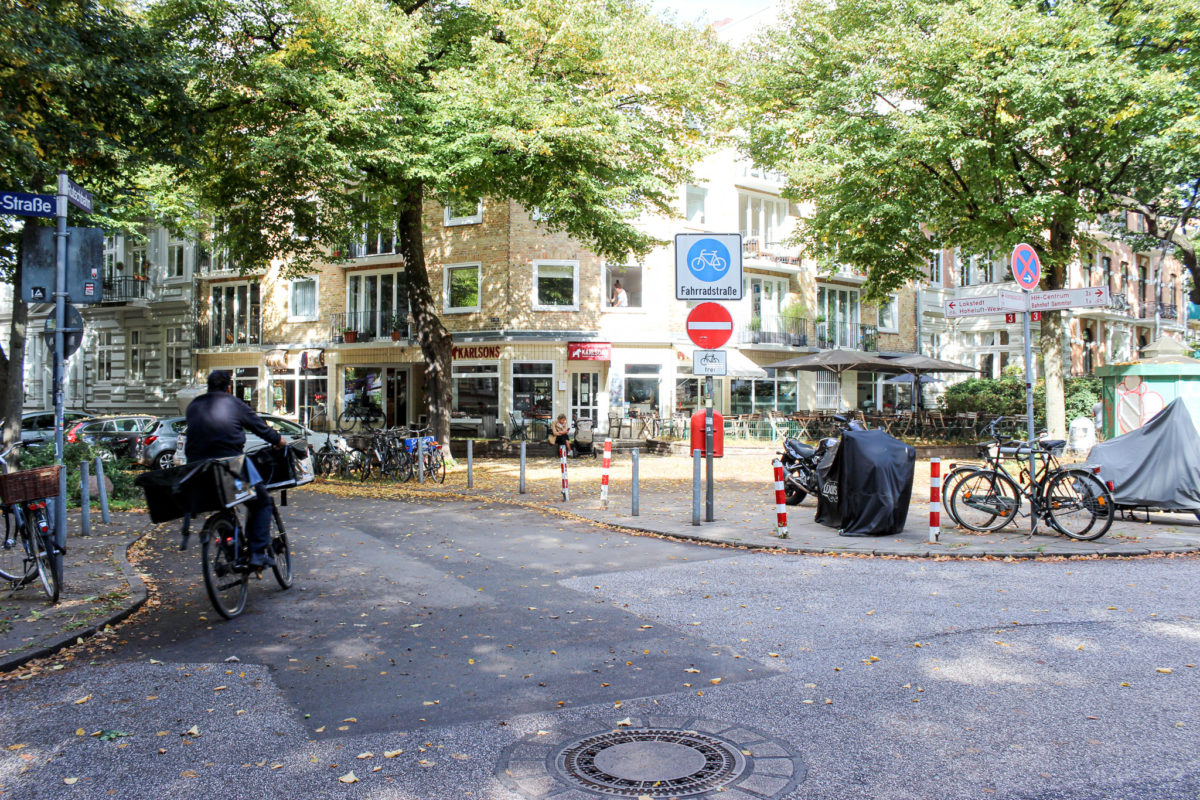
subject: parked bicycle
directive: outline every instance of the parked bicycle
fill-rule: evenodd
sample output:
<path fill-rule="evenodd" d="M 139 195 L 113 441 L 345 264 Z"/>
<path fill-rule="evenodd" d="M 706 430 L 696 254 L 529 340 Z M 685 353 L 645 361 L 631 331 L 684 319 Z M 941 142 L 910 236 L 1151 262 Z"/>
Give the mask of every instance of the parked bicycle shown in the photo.
<path fill-rule="evenodd" d="M 365 388 L 359 395 L 347 403 L 337 419 L 338 430 L 342 432 L 349 432 L 357 428 L 369 431 L 377 429 L 383 424 L 384 416 L 382 408 L 372 400 L 368 392 Z"/>
<path fill-rule="evenodd" d="M 424 451 L 424 459 L 422 468 L 426 478 L 430 478 L 440 483 L 444 483 L 446 472 L 445 456 L 442 447 L 435 437 L 431 435 L 432 428 L 427 427 L 420 429 L 413 429 L 414 436 L 405 439 L 405 447 L 415 463 L 419 460 L 419 449 Z M 423 442 L 419 447 L 418 442 Z"/>
<path fill-rule="evenodd" d="M 1041 520 L 1055 530 L 1073 539 L 1087 541 L 1098 539 L 1108 531 L 1115 515 L 1115 508 L 1110 487 L 1098 477 L 1099 468 L 1060 465 L 1057 459 L 1066 441 L 1039 439 L 1032 448 L 1027 442 L 1006 440 L 993 430 L 993 441 L 984 454 L 985 466 L 974 469 L 956 479 L 948 504 L 951 516 L 962 526 L 975 531 L 996 531 L 1009 524 L 1019 515 L 1033 515 L 1033 530 Z M 1037 469 L 1023 465 L 1016 479 L 1004 466 L 1005 459 L 1032 462 L 1035 451 L 1038 457 Z M 1023 501 L 1029 504 L 1029 512 L 1021 512 Z"/>
<path fill-rule="evenodd" d="M 0 454 L 0 494 L 5 522 L 3 543 L 0 547 L 0 578 L 8 582 L 10 589 L 15 590 L 31 584 L 37 580 L 51 604 L 57 603 L 61 590 L 63 549 L 57 546 L 50 511 L 50 501 L 59 495 L 59 473 L 62 466 L 52 466 L 9 473 L 6 459 L 19 444 L 14 444 Z"/>

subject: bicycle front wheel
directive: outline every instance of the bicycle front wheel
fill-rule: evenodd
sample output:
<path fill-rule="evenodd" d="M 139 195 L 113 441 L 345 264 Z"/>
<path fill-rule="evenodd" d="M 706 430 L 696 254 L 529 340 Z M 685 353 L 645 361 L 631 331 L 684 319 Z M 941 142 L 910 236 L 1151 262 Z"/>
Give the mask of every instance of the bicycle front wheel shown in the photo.
<path fill-rule="evenodd" d="M 954 467 L 942 479 L 941 501 L 943 510 L 951 521 L 956 525 L 963 525 L 957 517 L 950 502 L 954 490 L 962 479 L 981 468 L 978 464 L 965 464 Z"/>
<path fill-rule="evenodd" d="M 348 408 L 343 410 L 337 419 L 337 426 L 339 431 L 345 433 L 350 432 L 354 429 L 355 425 L 358 420 L 358 416 L 356 412 Z"/>
<path fill-rule="evenodd" d="M 25 539 L 19 526 L 24 522 L 16 524 L 17 529 L 10 531 L 12 537 L 0 542 L 0 577 L 7 581 L 24 583 L 31 577 L 34 569 L 34 564 L 29 557 Z"/>
<path fill-rule="evenodd" d="M 1115 505 L 1108 489 L 1096 476 L 1084 470 L 1065 470 L 1053 476 L 1047 484 L 1041 501 L 1046 509 L 1051 526 L 1069 537 L 1078 540 L 1088 541 L 1100 538 L 1108 531 L 1115 515 Z"/>
<path fill-rule="evenodd" d="M 207 592 L 214 607 L 226 619 L 234 619 L 244 610 L 248 592 L 248 572 L 236 569 L 236 529 L 233 521 L 225 513 L 209 518 L 201 537 L 201 550 L 204 580 Z"/>
<path fill-rule="evenodd" d="M 993 531 L 1002 528 L 1014 519 L 1020 507 L 1020 491 L 1016 484 L 1004 474 L 994 470 L 979 469 L 972 472 L 962 479 L 953 490 L 950 503 L 952 515 L 962 526 L 975 531 Z"/>
<path fill-rule="evenodd" d="M 439 483 L 444 483 L 446 474 L 446 468 L 444 456 L 441 450 L 435 450 L 426 454 L 426 477 L 432 479 Z"/>
<path fill-rule="evenodd" d="M 30 513 L 26 518 L 27 540 L 36 565 L 36 570 L 43 590 L 51 604 L 56 604 L 60 596 L 61 582 L 61 562 L 56 564 L 53 534 L 43 535 L 41 531 L 43 523 L 48 530 L 52 530 L 44 510 Z"/>

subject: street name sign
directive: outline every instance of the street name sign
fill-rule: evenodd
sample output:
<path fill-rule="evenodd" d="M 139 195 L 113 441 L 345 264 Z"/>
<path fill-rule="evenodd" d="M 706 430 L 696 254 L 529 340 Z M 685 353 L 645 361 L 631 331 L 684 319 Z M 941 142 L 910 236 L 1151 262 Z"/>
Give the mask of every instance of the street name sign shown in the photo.
<path fill-rule="evenodd" d="M 1024 289 L 1031 290 L 1036 288 L 1040 280 L 1041 266 L 1036 252 L 1031 245 L 1023 243 L 1017 245 L 1013 251 L 1011 261 L 1012 272 L 1018 284 Z"/>
<path fill-rule="evenodd" d="M 1042 311 L 1084 307 L 1106 307 L 1112 304 L 1108 287 L 1090 287 L 1042 291 L 1029 294 L 1029 310 L 1034 311 Z"/>
<path fill-rule="evenodd" d="M 51 217 L 56 216 L 56 197 L 49 195 L 41 195 L 8 191 L 0 191 L 0 214 L 20 216 Z"/>
<path fill-rule="evenodd" d="M 742 249 L 742 234 L 677 234 L 675 238 L 676 284 L 676 299 L 696 301 L 737 301 L 743 298 Z"/>
<path fill-rule="evenodd" d="M 84 189 L 69 179 L 67 181 L 67 198 L 70 203 L 85 212 L 89 214 L 93 212 L 93 197 L 92 193 Z"/>
<path fill-rule="evenodd" d="M 732 337 L 733 323 L 730 312 L 722 305 L 712 302 L 704 302 L 692 309 L 687 318 L 686 329 L 689 337 L 696 346 L 705 349 L 714 350 L 724 345 Z"/>
<path fill-rule="evenodd" d="M 1001 314 L 1016 310 L 1025 311 L 1023 300 L 1019 308 L 1013 308 L 1012 293 L 1004 293 L 1010 296 L 992 295 L 968 298 L 959 298 L 945 301 L 945 317 L 952 318 L 982 315 Z"/>
<path fill-rule="evenodd" d="M 693 368 L 692 372 L 694 376 L 727 376 L 727 352 L 722 350 L 696 350 L 693 354 Z"/>

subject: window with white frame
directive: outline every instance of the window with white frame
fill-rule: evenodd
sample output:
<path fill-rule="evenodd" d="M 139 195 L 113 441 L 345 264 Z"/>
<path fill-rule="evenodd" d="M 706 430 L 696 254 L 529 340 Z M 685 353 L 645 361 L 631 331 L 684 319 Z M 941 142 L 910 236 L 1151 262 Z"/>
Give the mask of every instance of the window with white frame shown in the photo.
<path fill-rule="evenodd" d="M 136 277 L 145 278 L 149 276 L 151 265 L 149 254 L 149 250 L 148 241 L 144 241 L 131 247 L 129 251 L 129 260 L 130 274 Z"/>
<path fill-rule="evenodd" d="M 316 276 L 292 279 L 289 284 L 289 303 L 288 322 L 311 321 L 317 320 L 318 310 L 317 298 L 318 294 L 318 280 Z"/>
<path fill-rule="evenodd" d="M 407 332 L 408 307 L 407 292 L 402 269 L 378 272 L 354 272 L 347 276 L 347 312 L 344 327 L 358 332 L 360 338 L 388 337 L 392 331 Z M 314 309 L 316 304 L 314 289 Z"/>
<path fill-rule="evenodd" d="M 448 227 L 481 223 L 483 214 L 482 200 L 478 198 L 454 198 L 444 206 L 444 225 Z"/>
<path fill-rule="evenodd" d="M 167 327 L 165 331 L 166 370 L 165 379 L 169 381 L 181 381 L 187 379 L 189 345 L 183 329 L 178 327 Z"/>
<path fill-rule="evenodd" d="M 936 250 L 931 252 L 927 271 L 929 283 L 935 286 L 943 286 L 943 278 L 942 255 L 940 250 Z"/>
<path fill-rule="evenodd" d="M 707 189 L 689 185 L 686 189 L 686 218 L 691 225 L 701 227 L 706 224 L 706 205 Z"/>
<path fill-rule="evenodd" d="M 881 331 L 894 333 L 898 331 L 898 299 L 897 295 L 893 294 L 888 297 L 887 301 L 879 306 L 878 319 L 878 326 Z"/>
<path fill-rule="evenodd" d="M 208 346 L 227 346 L 239 344 L 258 344 L 261 340 L 261 303 L 260 284 L 256 282 L 221 283 L 213 286 L 210 298 L 209 335 Z"/>
<path fill-rule="evenodd" d="M 759 247 L 764 249 L 776 244 L 781 240 L 788 209 L 788 201 L 779 198 L 739 191 L 739 209 L 740 231 L 744 239 L 754 239 Z"/>
<path fill-rule="evenodd" d="M 641 308 L 643 303 L 643 267 L 639 265 L 617 265 L 609 264 L 604 267 L 604 305 L 606 309 L 619 308 Z M 617 292 L 617 283 L 624 294 L 623 299 Z"/>
<path fill-rule="evenodd" d="M 840 386 L 838 376 L 832 372 L 823 370 L 816 373 L 816 388 L 817 392 L 816 407 L 823 410 L 832 409 L 838 409 L 840 405 Z"/>
<path fill-rule="evenodd" d="M 453 264 L 445 266 L 444 275 L 444 312 L 449 313 L 475 312 L 481 310 L 481 264 L 477 262 L 466 264 Z"/>
<path fill-rule="evenodd" d="M 102 330 L 97 332 L 95 350 L 96 381 L 111 381 L 114 376 L 114 356 L 117 348 L 113 330 Z"/>
<path fill-rule="evenodd" d="M 128 332 L 128 377 L 132 380 L 141 380 L 145 378 L 145 369 L 147 358 L 147 350 L 143 331 L 134 329 Z"/>
<path fill-rule="evenodd" d="M 111 235 L 104 238 L 103 264 L 105 281 L 111 281 L 122 276 L 124 267 L 123 250 L 123 241 L 122 237 Z"/>
<path fill-rule="evenodd" d="M 499 362 L 466 362 L 454 361 L 452 364 L 451 409 L 458 416 L 478 419 L 484 416 L 498 416 L 499 408 Z"/>
<path fill-rule="evenodd" d="M 578 310 L 578 281 L 579 261 L 533 261 L 533 310 Z"/>
<path fill-rule="evenodd" d="M 166 278 L 171 279 L 185 278 L 185 263 L 186 241 L 172 234 L 168 240 L 167 249 Z"/>

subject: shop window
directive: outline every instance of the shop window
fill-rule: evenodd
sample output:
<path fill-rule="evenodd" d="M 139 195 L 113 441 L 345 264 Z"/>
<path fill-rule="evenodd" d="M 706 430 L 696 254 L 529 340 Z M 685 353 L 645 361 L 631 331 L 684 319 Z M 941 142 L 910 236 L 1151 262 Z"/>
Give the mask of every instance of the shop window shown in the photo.
<path fill-rule="evenodd" d="M 480 311 L 480 280 L 481 264 L 473 264 L 447 265 L 444 271 L 444 309 L 447 313 Z"/>
<path fill-rule="evenodd" d="M 311 428 L 322 429 L 322 421 L 326 419 L 326 403 L 328 387 L 327 367 L 313 369 L 304 370 L 296 369 L 271 371 L 271 383 L 272 413 L 294 419 Z"/>
<path fill-rule="evenodd" d="M 452 200 L 444 208 L 444 223 L 446 227 L 473 224 L 480 224 L 482 220 L 482 200 L 472 198 L 457 198 Z"/>
<path fill-rule="evenodd" d="M 675 408 L 677 412 L 690 414 L 704 409 L 704 394 L 705 378 L 678 378 L 676 382 Z M 714 378 L 714 408 L 724 413 L 726 408 L 723 401 L 725 378 Z"/>
<path fill-rule="evenodd" d="M 626 373 L 624 391 L 624 401 L 631 411 L 635 410 L 641 413 L 656 411 L 660 403 L 660 378 L 661 366 L 656 364 L 631 364 L 626 367 Z"/>
<path fill-rule="evenodd" d="M 490 363 L 468 363 L 454 362 L 452 366 L 452 411 L 460 415 L 473 418 L 481 418 L 485 416 L 497 417 L 499 409 L 499 364 L 494 362 Z"/>
<path fill-rule="evenodd" d="M 605 308 L 612 308 L 620 307 L 616 291 L 618 281 L 625 294 L 625 307 L 634 308 L 641 308 L 643 304 L 643 267 L 639 265 L 605 265 Z"/>
<path fill-rule="evenodd" d="M 382 382 L 381 377 L 382 367 L 346 367 L 343 374 L 343 382 L 342 409 L 352 402 L 362 403 L 364 399 L 378 408 L 382 408 Z"/>
<path fill-rule="evenodd" d="M 313 277 L 291 280 L 289 290 L 289 322 L 306 321 L 312 321 L 317 319 L 317 278 Z"/>
<path fill-rule="evenodd" d="M 514 412 L 518 412 L 525 417 L 549 418 L 553 409 L 553 362 L 514 362 L 512 366 L 512 402 Z"/>
<path fill-rule="evenodd" d="M 579 265 L 577 261 L 563 262 L 535 261 L 533 265 L 533 310 L 578 310 L 578 273 Z"/>
<path fill-rule="evenodd" d="M 750 379 L 732 379 L 730 391 L 730 414 L 764 413 L 777 410 L 787 412 L 795 411 L 797 406 L 797 385 L 795 379 L 789 376 L 782 377 L 770 376 L 766 378 Z"/>
<path fill-rule="evenodd" d="M 245 367 L 233 369 L 233 394 L 245 402 L 253 409 L 258 410 L 259 393 L 258 388 L 259 367 Z"/>

